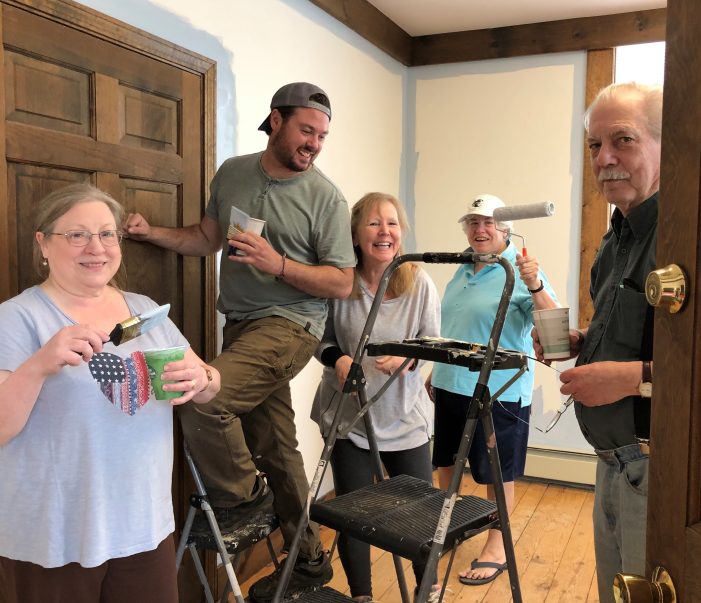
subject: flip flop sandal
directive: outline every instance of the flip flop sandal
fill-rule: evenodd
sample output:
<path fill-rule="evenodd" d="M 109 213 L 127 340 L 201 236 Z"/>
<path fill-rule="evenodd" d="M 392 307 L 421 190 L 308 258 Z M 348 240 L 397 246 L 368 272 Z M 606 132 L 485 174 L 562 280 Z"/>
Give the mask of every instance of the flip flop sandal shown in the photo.
<path fill-rule="evenodd" d="M 458 576 L 459 581 L 463 584 L 468 585 L 481 585 L 486 584 L 494 580 L 507 569 L 507 564 L 506 562 L 502 564 L 495 562 L 491 562 L 485 561 L 481 562 L 475 559 L 471 563 L 471 569 L 489 568 L 497 570 L 492 575 L 482 578 L 471 578 L 463 576 Z"/>

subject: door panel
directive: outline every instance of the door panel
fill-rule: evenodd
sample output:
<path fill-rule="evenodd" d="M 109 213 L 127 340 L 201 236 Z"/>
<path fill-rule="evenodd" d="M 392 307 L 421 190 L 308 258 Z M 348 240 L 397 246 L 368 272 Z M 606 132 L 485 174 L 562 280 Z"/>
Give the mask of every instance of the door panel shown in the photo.
<path fill-rule="evenodd" d="M 170 318 L 182 325 L 182 300 L 179 294 L 182 288 L 182 262 L 180 256 L 155 246 L 141 244 L 126 240 L 124 247 L 124 262 L 129 267 L 127 288 L 131 290 L 138 287 L 139 291 L 147 295 L 161 304 L 171 303 Z M 123 178 L 120 181 L 120 192 L 118 198 L 122 200 L 128 213 L 141 213 L 148 221 L 165 226 L 178 226 L 178 186 L 170 184 Z"/>
<path fill-rule="evenodd" d="M 118 90 L 119 106 L 119 143 L 132 147 L 148 149 L 175 154 L 178 150 L 178 129 L 179 102 L 175 99 L 169 99 L 147 91 L 135 89 L 125 85 L 120 85 Z"/>
<path fill-rule="evenodd" d="M 39 278 L 32 263 L 34 240 L 34 218 L 39 200 L 52 191 L 77 182 L 94 182 L 89 173 L 18 163 L 8 163 L 8 199 L 20 200 L 15 206 L 15 227 L 9 230 L 17 234 L 13 238 L 15 252 L 11 257 L 11 274 L 16 275 L 16 288 L 19 292 L 39 282 Z"/>
<path fill-rule="evenodd" d="M 5 54 L 5 89 L 6 119 L 39 127 L 86 136 L 90 135 L 90 114 L 89 110 L 90 92 L 90 75 L 82 71 L 8 50 Z"/>

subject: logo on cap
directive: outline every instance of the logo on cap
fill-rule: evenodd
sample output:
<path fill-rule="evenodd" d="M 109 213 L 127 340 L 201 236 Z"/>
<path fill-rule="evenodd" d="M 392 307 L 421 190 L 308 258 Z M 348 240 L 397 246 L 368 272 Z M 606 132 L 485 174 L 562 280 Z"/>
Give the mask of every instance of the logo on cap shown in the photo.
<path fill-rule="evenodd" d="M 472 207 L 481 207 L 483 204 L 484 203 L 482 199 L 478 198 L 479 199 L 475 199 L 472 204 Z"/>

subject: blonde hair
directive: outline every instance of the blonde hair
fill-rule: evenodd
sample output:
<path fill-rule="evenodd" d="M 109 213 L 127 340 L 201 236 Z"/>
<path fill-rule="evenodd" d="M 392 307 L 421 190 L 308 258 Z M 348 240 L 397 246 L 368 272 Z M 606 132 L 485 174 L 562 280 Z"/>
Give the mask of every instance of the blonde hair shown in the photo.
<path fill-rule="evenodd" d="M 383 202 L 388 202 L 395 208 L 403 235 L 410 230 L 405 211 L 398 199 L 389 194 L 377 192 L 366 193 L 351 209 L 351 232 L 354 239 L 360 226 L 365 222 L 370 212 Z M 387 293 L 390 297 L 399 297 L 413 288 L 416 278 L 417 265 L 412 262 L 407 262 L 400 265 L 393 273 L 388 284 Z M 361 270 L 363 265 L 362 251 L 356 244 L 354 247 L 358 264 L 354 273 L 353 289 L 350 298 L 359 298 L 361 295 L 359 270 Z M 398 254 L 404 253 L 402 245 Z"/>
<path fill-rule="evenodd" d="M 584 127 L 588 131 L 592 112 L 600 102 L 606 102 L 626 96 L 637 96 L 642 104 L 643 112 L 646 118 L 646 126 L 649 133 L 658 143 L 661 139 L 663 95 L 663 89 L 661 85 L 651 84 L 644 84 L 636 82 L 612 83 L 600 91 L 587 109 L 584 115 Z"/>
<path fill-rule="evenodd" d="M 47 235 L 54 230 L 56 222 L 76 205 L 88 202 L 100 202 L 106 205 L 114 217 L 117 229 L 119 230 L 124 218 L 124 209 L 120 203 L 99 188 L 87 183 L 77 183 L 56 190 L 41 199 L 37 205 L 37 212 L 35 218 L 35 231 Z M 44 279 L 49 275 L 49 267 L 44 264 L 44 259 L 38 242 L 35 237 L 33 252 L 33 263 L 36 271 Z M 126 282 L 126 271 L 122 263 L 110 283 L 116 287 Z"/>

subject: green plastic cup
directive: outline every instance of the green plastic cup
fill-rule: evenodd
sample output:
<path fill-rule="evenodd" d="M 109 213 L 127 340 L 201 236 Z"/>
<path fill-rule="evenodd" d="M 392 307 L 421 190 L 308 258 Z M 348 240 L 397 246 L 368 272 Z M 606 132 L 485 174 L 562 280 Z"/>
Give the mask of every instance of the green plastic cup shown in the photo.
<path fill-rule="evenodd" d="M 164 371 L 164 366 L 170 362 L 181 360 L 184 358 L 185 346 L 180 346 L 162 349 L 144 350 L 145 359 L 148 366 L 151 383 L 156 400 L 165 400 L 175 398 L 182 396 L 184 392 L 176 391 L 164 391 L 162 386 L 166 383 L 175 383 L 175 381 L 162 381 L 161 376 Z"/>

